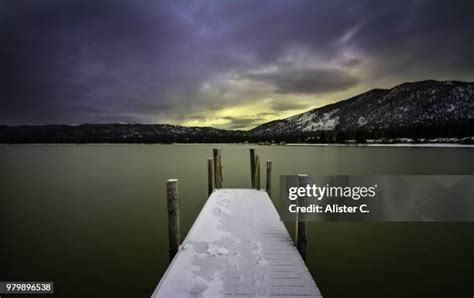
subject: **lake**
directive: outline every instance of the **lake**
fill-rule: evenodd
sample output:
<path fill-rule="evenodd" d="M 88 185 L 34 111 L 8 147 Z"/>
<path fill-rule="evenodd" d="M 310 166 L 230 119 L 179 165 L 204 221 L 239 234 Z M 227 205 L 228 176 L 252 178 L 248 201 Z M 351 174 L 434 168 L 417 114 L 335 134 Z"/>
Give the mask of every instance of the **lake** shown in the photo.
<path fill-rule="evenodd" d="M 207 198 L 207 158 L 212 157 L 212 148 L 222 148 L 224 188 L 250 188 L 249 145 L 109 145 L 0 145 L 0 280 L 38 280 L 55 282 L 55 297 L 149 297 L 168 265 L 167 219 L 165 181 L 170 178 L 179 178 L 181 222 L 183 240 Z M 423 297 L 472 297 L 474 293 L 474 223 L 309 223 L 308 267 L 325 297 Z M 318 146 L 255 146 L 263 161 L 273 160 L 273 200 L 278 201 L 279 175 L 305 173 L 311 175 L 364 174 L 474 174 L 474 148 L 344 147 Z M 266 176 L 262 168 L 262 182 Z"/>

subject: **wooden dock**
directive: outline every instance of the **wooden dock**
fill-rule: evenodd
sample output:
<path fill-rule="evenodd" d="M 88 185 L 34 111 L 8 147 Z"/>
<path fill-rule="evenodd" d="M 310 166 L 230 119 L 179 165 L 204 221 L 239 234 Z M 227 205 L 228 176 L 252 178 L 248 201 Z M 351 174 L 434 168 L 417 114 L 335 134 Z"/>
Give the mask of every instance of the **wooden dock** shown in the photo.
<path fill-rule="evenodd" d="M 151 297 L 226 297 L 230 296 L 249 297 L 322 297 L 320 292 L 269 197 L 266 192 L 253 189 L 218 189 L 212 193 Z"/>

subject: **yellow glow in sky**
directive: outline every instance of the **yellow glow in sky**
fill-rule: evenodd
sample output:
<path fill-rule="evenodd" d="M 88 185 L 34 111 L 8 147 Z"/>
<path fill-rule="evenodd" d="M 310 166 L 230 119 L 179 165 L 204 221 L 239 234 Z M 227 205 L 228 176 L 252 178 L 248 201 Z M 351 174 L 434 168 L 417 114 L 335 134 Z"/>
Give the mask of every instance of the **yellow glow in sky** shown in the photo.
<path fill-rule="evenodd" d="M 199 113 L 199 117 L 190 117 L 184 120 L 175 122 L 175 124 L 186 126 L 206 126 L 224 129 L 230 129 L 249 130 L 261 124 L 278 119 L 282 119 L 336 102 L 367 91 L 365 86 L 360 85 L 356 87 L 342 92 L 334 92 L 323 96 L 311 95 L 298 95 L 286 94 L 272 95 L 272 97 L 258 100 L 257 98 L 253 102 L 240 104 L 223 108 L 218 110 L 211 110 Z M 275 108 L 280 104 L 286 104 L 288 103 L 298 104 L 293 108 L 281 110 Z"/>

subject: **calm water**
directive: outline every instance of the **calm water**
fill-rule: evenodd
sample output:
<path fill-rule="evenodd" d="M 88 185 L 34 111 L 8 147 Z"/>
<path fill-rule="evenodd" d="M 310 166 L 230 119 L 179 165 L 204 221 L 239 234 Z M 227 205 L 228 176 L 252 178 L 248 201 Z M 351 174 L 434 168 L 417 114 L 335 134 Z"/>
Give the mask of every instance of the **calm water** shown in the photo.
<path fill-rule="evenodd" d="M 179 177 L 182 232 L 186 234 L 207 198 L 207 176 L 206 161 L 215 145 L 2 145 L 0 149 L 0 280 L 50 280 L 55 282 L 56 297 L 146 297 L 151 294 L 168 265 L 165 179 Z M 472 297 L 474 293 L 474 224 L 407 223 L 310 223 L 308 266 L 325 297 L 422 297 Z M 279 174 L 474 174 L 474 149 L 437 148 L 413 148 L 257 146 L 257 151 L 264 161 L 270 158 L 273 162 L 273 194 L 277 198 Z M 224 187 L 246 188 L 250 185 L 248 145 L 218 145 L 222 149 Z"/>

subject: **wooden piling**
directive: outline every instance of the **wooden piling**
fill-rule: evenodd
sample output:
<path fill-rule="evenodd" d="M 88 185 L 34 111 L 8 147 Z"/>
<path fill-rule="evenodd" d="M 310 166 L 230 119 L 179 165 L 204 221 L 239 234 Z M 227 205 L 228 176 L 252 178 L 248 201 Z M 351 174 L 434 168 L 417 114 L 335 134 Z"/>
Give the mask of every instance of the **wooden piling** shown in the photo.
<path fill-rule="evenodd" d="M 269 159 L 266 163 L 266 191 L 269 197 L 271 198 L 271 189 L 272 165 L 272 161 L 270 160 Z"/>
<path fill-rule="evenodd" d="M 213 183 L 213 163 L 212 159 L 207 159 L 208 178 L 208 195 L 211 195 L 213 191 L 214 188 Z"/>
<path fill-rule="evenodd" d="M 179 216 L 178 193 L 178 179 L 170 179 L 166 181 L 167 193 L 168 224 L 169 248 L 169 257 L 170 263 L 178 251 L 180 243 L 180 231 Z"/>
<path fill-rule="evenodd" d="M 222 188 L 222 168 L 221 157 L 221 153 L 220 149 L 214 147 L 213 152 L 214 172 L 214 185 L 216 189 L 218 189 Z"/>
<path fill-rule="evenodd" d="M 255 185 L 257 190 L 260 190 L 261 186 L 260 181 L 260 156 L 258 155 L 256 155 L 256 166 L 255 181 L 256 179 Z"/>
<path fill-rule="evenodd" d="M 213 150 L 213 158 L 214 176 L 214 185 L 217 190 L 218 187 L 218 159 L 219 149 L 215 148 Z"/>
<path fill-rule="evenodd" d="M 219 188 L 223 188 L 223 170 L 222 161 L 221 150 L 219 149 L 218 159 L 219 179 Z"/>
<path fill-rule="evenodd" d="M 256 155 L 255 148 L 250 148 L 250 163 L 251 181 L 251 188 L 254 189 L 256 188 L 255 179 L 256 167 L 255 169 L 256 159 Z"/>
<path fill-rule="evenodd" d="M 296 235 L 297 248 L 303 260 L 306 261 L 307 236 L 307 221 L 305 212 L 297 215 L 297 228 Z M 298 174 L 298 181 L 299 187 L 306 187 L 307 184 L 309 184 L 309 176 L 305 174 Z M 298 197 L 298 206 L 307 206 L 307 200 L 306 196 Z"/>

